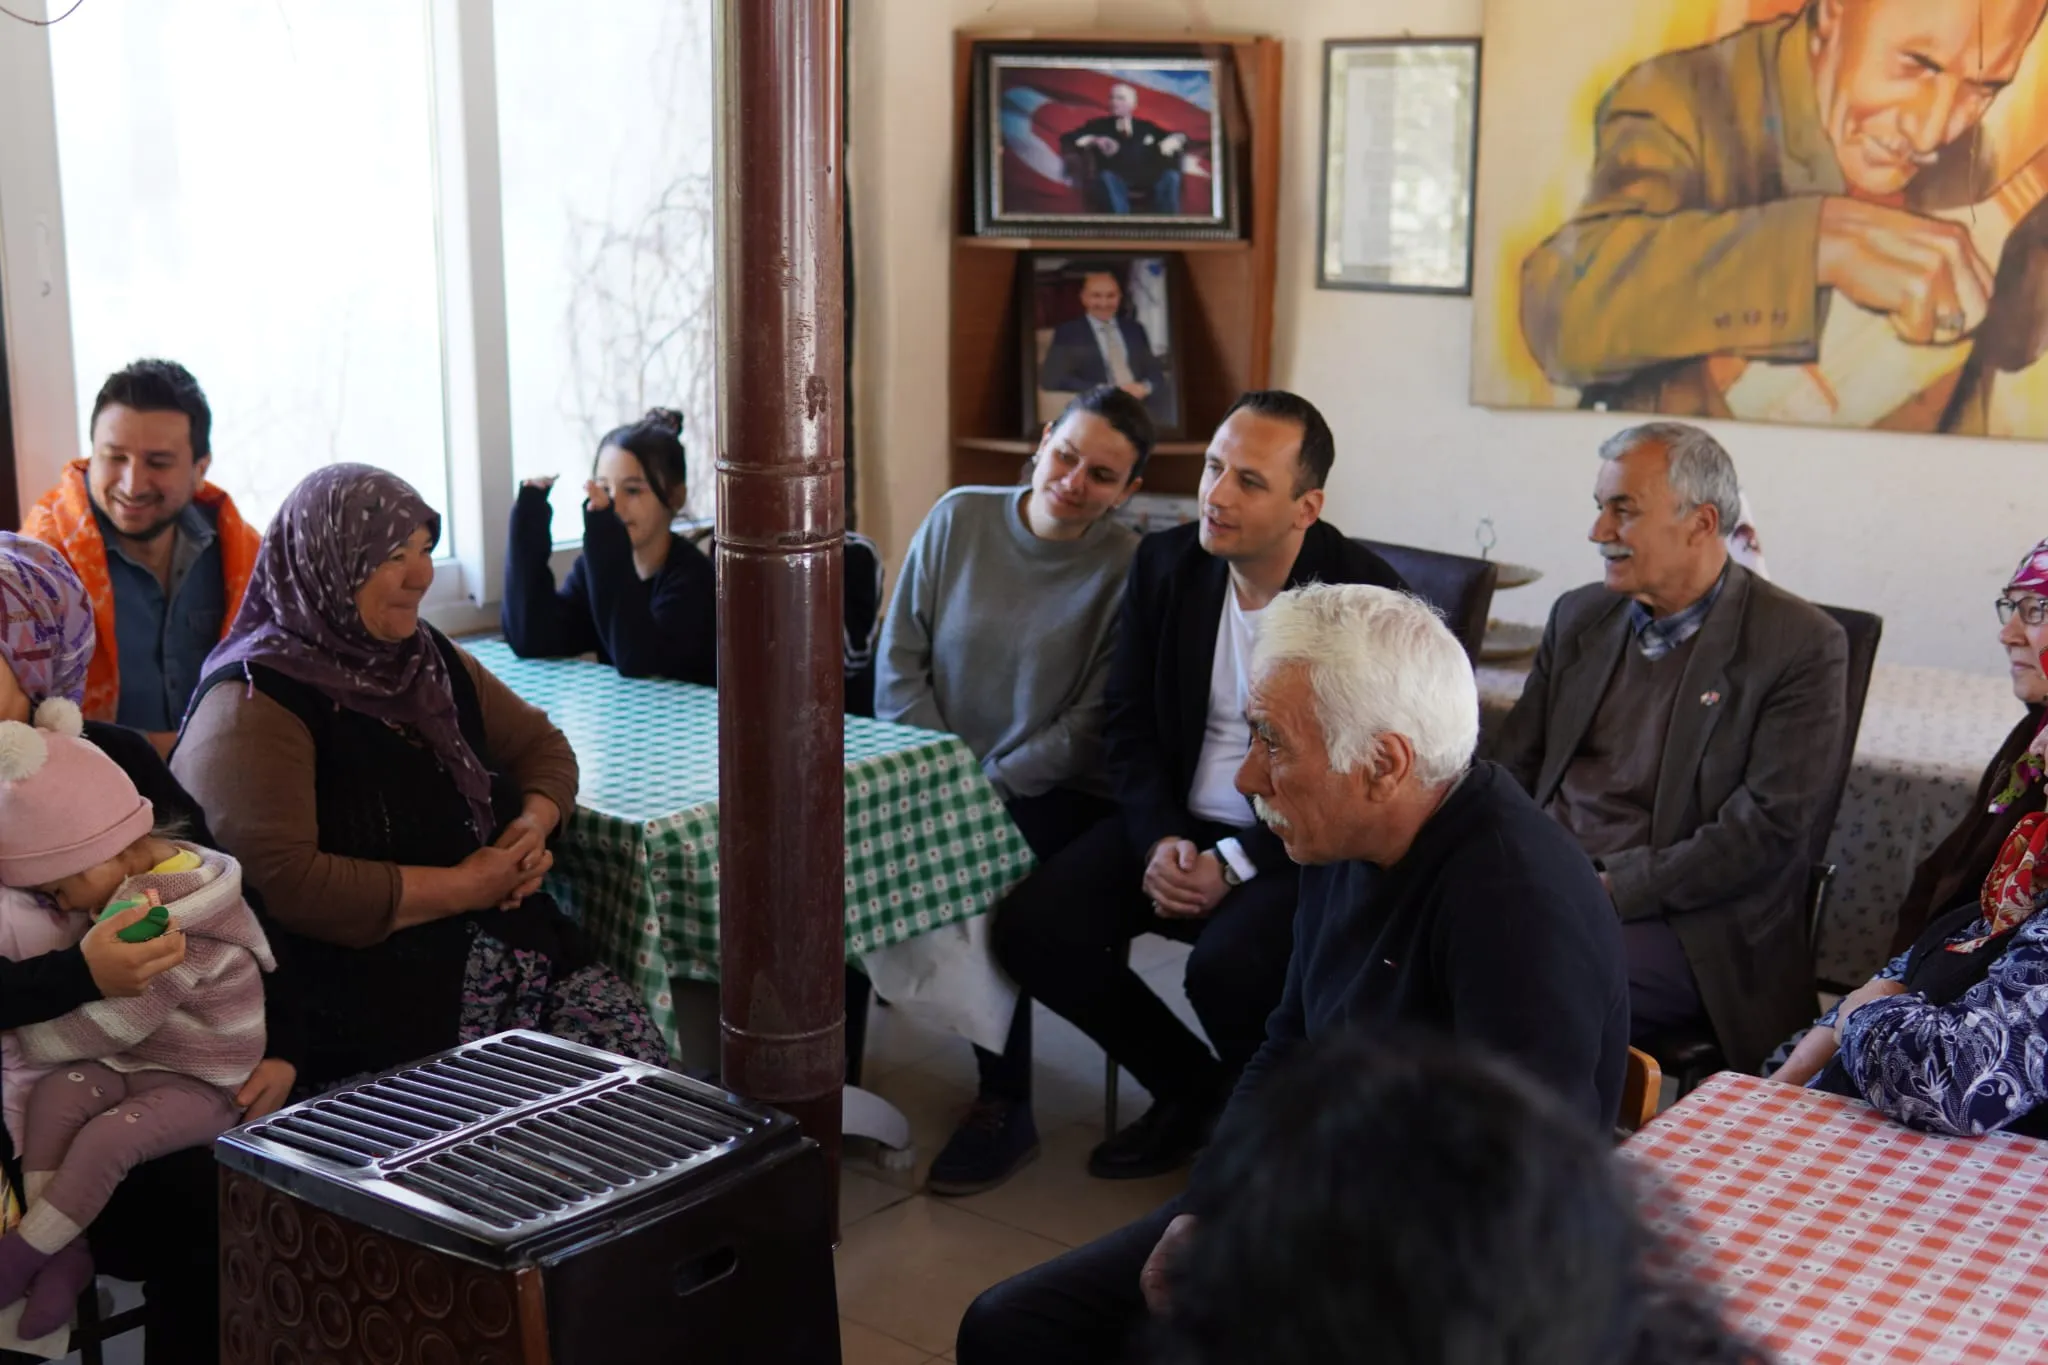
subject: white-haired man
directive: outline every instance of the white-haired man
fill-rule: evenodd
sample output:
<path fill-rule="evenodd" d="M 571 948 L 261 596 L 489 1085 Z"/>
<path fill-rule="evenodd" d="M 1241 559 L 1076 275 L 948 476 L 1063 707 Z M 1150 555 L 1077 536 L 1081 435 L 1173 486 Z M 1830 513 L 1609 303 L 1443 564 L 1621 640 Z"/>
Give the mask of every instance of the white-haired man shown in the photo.
<path fill-rule="evenodd" d="M 1298 1044 L 1349 1029 L 1430 1031 L 1504 1055 L 1554 1090 L 1589 1124 L 1605 1132 L 1616 1116 L 1626 1063 L 1627 993 L 1619 930 L 1593 869 L 1570 837 L 1494 764 L 1472 762 L 1478 712 L 1475 682 L 1462 648 L 1430 607 L 1403 593 L 1364 585 L 1312 585 L 1283 594 L 1267 608 L 1252 650 L 1247 718 L 1254 736 L 1237 781 L 1302 870 L 1294 949 L 1282 1001 L 1230 1104 L 1245 1105 L 1277 1063 Z M 961 1365 L 1121 1360 L 1175 1240 L 1198 1235 L 1174 1202 L 1135 1224 L 989 1290 L 967 1311 L 956 1348 Z"/>
<path fill-rule="evenodd" d="M 1776 1043 L 1811 1018 L 1813 998 L 1804 909 L 1818 823 L 1839 767 L 1846 708 L 1847 645 L 1843 631 L 1825 612 L 1731 562 L 1723 531 L 1740 516 L 1736 472 L 1725 450 L 1703 429 L 1656 421 L 1623 431 L 1603 445 L 1592 534 L 1605 562 L 1605 581 L 1568 592 L 1555 605 L 1524 691 L 1491 751 L 1596 861 L 1623 926 L 1638 1039 L 1709 1023 L 1730 1066 L 1753 1073 Z"/>

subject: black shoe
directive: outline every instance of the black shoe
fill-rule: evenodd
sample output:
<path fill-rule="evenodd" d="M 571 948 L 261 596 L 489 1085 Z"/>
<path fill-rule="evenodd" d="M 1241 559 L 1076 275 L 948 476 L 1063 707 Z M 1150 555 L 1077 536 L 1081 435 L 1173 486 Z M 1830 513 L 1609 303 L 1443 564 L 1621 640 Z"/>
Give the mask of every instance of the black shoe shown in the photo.
<path fill-rule="evenodd" d="M 929 1193 L 942 1196 L 966 1196 L 989 1190 L 1003 1183 L 1040 1154 L 1039 1138 L 1029 1103 L 986 1098 L 977 1100 L 931 1168 L 926 1185 Z"/>
<path fill-rule="evenodd" d="M 1207 1143 L 1221 1109 L 1220 1102 L 1206 1098 L 1201 1100 L 1171 1099 L 1156 1101 L 1144 1116 L 1099 1145 L 1092 1151 L 1087 1169 L 1093 1177 L 1115 1180 L 1148 1178 L 1173 1172 L 1188 1164 Z"/>

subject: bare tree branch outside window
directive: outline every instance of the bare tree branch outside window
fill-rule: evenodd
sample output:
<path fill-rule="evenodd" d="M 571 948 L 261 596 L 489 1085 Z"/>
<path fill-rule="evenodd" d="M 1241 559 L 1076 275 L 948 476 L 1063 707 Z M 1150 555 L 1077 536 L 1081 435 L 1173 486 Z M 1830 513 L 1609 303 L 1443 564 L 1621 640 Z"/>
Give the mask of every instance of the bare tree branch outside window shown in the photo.
<path fill-rule="evenodd" d="M 590 205 L 566 201 L 566 253 L 572 288 L 559 325 L 566 365 L 559 384 L 562 412 L 594 447 L 604 432 L 655 407 L 673 407 L 685 413 L 685 442 L 690 454 L 691 511 L 709 514 L 715 445 L 713 196 L 709 149 L 710 12 L 705 0 L 662 7 L 659 39 L 649 52 L 648 115 L 662 123 L 658 145 L 668 154 L 650 188 L 597 214 Z"/>

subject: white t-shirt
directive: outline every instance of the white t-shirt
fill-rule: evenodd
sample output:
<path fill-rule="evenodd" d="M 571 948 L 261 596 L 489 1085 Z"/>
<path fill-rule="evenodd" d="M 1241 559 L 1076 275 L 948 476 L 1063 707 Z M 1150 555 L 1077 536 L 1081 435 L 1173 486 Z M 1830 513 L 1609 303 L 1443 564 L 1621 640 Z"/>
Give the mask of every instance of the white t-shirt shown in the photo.
<path fill-rule="evenodd" d="M 1237 789 L 1234 781 L 1249 748 L 1250 730 L 1243 716 L 1248 696 L 1248 666 L 1259 612 L 1242 610 L 1234 583 L 1227 586 L 1215 649 L 1204 740 L 1187 803 L 1192 815 L 1239 830 L 1253 824 L 1248 801 Z"/>

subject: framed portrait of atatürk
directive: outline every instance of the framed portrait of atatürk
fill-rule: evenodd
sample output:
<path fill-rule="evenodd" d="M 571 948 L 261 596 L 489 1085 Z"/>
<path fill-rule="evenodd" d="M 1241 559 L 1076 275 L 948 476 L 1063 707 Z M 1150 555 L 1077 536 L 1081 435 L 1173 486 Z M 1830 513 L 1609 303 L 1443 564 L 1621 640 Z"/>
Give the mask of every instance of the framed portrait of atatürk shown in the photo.
<path fill-rule="evenodd" d="M 979 235 L 1127 237 L 1158 239 L 1229 238 L 1239 236 L 1233 128 L 1235 91 L 1228 56 L 1187 49 L 1083 51 L 987 46 L 977 49 L 974 113 L 975 230 Z"/>

